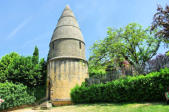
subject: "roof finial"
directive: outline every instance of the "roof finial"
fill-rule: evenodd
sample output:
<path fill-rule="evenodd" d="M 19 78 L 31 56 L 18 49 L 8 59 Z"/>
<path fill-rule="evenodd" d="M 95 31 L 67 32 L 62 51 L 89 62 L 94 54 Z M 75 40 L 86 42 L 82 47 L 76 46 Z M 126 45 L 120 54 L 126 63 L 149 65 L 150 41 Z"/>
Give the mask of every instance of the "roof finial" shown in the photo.
<path fill-rule="evenodd" d="M 69 5 L 67 4 L 65 8 L 66 9 L 70 9 Z"/>

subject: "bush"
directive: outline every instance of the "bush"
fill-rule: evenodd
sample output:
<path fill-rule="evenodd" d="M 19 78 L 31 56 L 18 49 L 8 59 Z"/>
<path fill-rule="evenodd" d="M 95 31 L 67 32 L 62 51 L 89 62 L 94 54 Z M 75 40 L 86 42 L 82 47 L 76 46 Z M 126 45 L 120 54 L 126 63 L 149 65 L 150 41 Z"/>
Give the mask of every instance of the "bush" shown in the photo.
<path fill-rule="evenodd" d="M 0 83 L 0 98 L 4 99 L 5 100 L 0 106 L 0 110 L 11 108 L 22 105 L 26 104 L 30 104 L 34 102 L 35 101 L 35 97 L 29 95 L 26 90 L 27 90 L 27 87 L 22 84 L 17 84 L 17 85 L 12 83 L 6 82 L 4 83 Z"/>
<path fill-rule="evenodd" d="M 102 69 L 96 69 L 98 70 L 91 68 L 89 68 L 89 75 L 90 77 L 95 76 L 102 76 L 106 75 L 106 71 Z"/>
<path fill-rule="evenodd" d="M 2 59 L 0 59 L 0 82 L 2 83 L 6 81 L 7 81 L 15 83 L 22 83 L 27 86 L 29 87 L 33 87 L 43 85 L 47 84 L 46 83 L 46 76 L 47 66 L 46 61 L 42 58 L 36 65 L 33 61 L 32 62 L 33 58 L 32 56 L 23 57 L 25 56 L 20 56 L 16 53 L 11 53 L 2 57 Z"/>
<path fill-rule="evenodd" d="M 32 87 L 37 86 L 40 81 L 41 77 L 42 77 L 41 72 L 41 68 L 40 64 L 33 64 L 32 59 L 33 58 L 29 56 L 27 57 L 21 56 L 17 58 L 13 61 L 13 62 L 8 68 L 10 69 L 8 70 L 10 75 L 7 75 L 10 77 L 6 78 L 9 80 L 7 81 L 11 81 L 15 83 L 17 82 L 22 83 L 27 86 Z"/>
<path fill-rule="evenodd" d="M 15 59 L 19 57 L 19 54 L 18 54 L 14 52 L 11 53 L 4 56 L 0 59 L 0 82 L 5 82 L 8 78 L 10 76 L 9 71 L 9 65 L 10 67 L 13 63 Z"/>
<path fill-rule="evenodd" d="M 71 90 L 71 98 L 74 103 L 85 103 L 104 102 L 135 102 L 154 101 L 161 101 L 165 100 L 164 93 L 169 85 L 169 68 L 164 68 L 166 69 L 161 69 L 160 72 L 153 72 L 146 75 L 147 76 L 141 75 L 133 77 L 130 76 L 125 78 L 126 79 L 122 78 L 105 84 L 100 84 L 92 85 L 88 87 L 84 86 L 84 84 L 81 86 L 77 86 Z"/>

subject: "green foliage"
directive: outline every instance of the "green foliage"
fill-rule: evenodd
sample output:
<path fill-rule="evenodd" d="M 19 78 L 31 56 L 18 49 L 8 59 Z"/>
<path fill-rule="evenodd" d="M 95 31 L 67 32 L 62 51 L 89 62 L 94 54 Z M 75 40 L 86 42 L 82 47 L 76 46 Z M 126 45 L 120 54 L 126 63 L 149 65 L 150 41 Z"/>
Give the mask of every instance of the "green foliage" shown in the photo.
<path fill-rule="evenodd" d="M 42 76 L 40 81 L 40 85 L 46 85 L 47 75 L 47 63 L 44 58 L 42 58 L 39 63 L 40 67 L 41 67 L 40 72 L 41 72 L 41 76 Z"/>
<path fill-rule="evenodd" d="M 22 84 L 17 84 L 17 85 L 12 83 L 6 82 L 4 83 L 0 83 L 0 98 L 4 99 L 5 100 L 0 106 L 0 110 L 1 110 L 14 107 L 26 104 L 30 104 L 34 102 L 35 101 L 35 97 L 31 96 L 27 93 L 27 87 Z"/>
<path fill-rule="evenodd" d="M 30 87 L 34 87 L 40 85 L 45 85 L 46 83 L 47 68 L 47 64 L 43 57 L 40 61 L 39 63 L 39 58 L 38 49 L 39 48 L 35 47 L 35 50 L 32 57 L 30 56 L 26 57 L 22 56 L 20 56 L 16 53 L 11 53 L 4 56 L 2 58 L 0 61 L 0 82 L 11 81 L 9 82 L 18 83 L 22 83 L 27 86 Z"/>
<path fill-rule="evenodd" d="M 47 64 L 44 58 L 40 59 L 40 62 L 39 59 L 39 52 L 37 47 L 36 46 L 33 55 L 34 56 L 26 56 L 28 57 L 18 55 L 18 54 L 13 52 L 4 56 L 0 59 L 0 98 L 4 98 L 7 102 L 6 104 L 5 102 L 3 107 L 2 105 L 2 109 L 9 108 L 17 106 L 24 104 L 31 103 L 35 101 L 35 97 L 36 99 L 36 101 L 44 97 L 45 97 L 46 91 L 46 86 L 47 68 Z M 13 100 L 17 100 L 15 99 L 20 98 L 16 103 L 12 104 Z M 6 90 L 3 91 L 3 90 L 2 86 L 6 87 Z M 12 83 L 3 83 L 7 81 Z M 1 90 L 1 88 L 3 92 L 3 96 L 1 93 L 2 93 Z M 2 83 L 6 84 L 7 85 L 2 85 Z M 16 91 L 13 90 L 13 88 L 15 89 L 16 87 Z M 9 101 L 8 101 L 8 97 L 9 97 Z M 22 83 L 23 85 L 19 84 Z M 27 86 L 28 88 L 28 89 L 26 88 Z M 23 93 L 23 94 L 20 93 L 24 92 Z M 30 96 L 28 94 L 29 92 Z M 27 99 L 30 98 L 32 99 Z"/>
<path fill-rule="evenodd" d="M 36 99 L 36 101 L 38 101 L 46 96 L 46 85 L 39 85 L 41 86 L 33 87 L 28 87 L 27 90 L 30 95 L 35 97 Z"/>
<path fill-rule="evenodd" d="M 166 56 L 168 56 L 169 58 L 169 50 L 166 54 Z"/>
<path fill-rule="evenodd" d="M 10 75 L 9 72 L 9 66 L 11 66 L 14 60 L 19 57 L 19 54 L 18 54 L 14 52 L 11 53 L 4 56 L 0 59 L 0 82 L 5 82 L 6 81 L 8 76 Z"/>
<path fill-rule="evenodd" d="M 117 69 L 122 68 L 124 60 L 128 61 L 130 65 L 134 66 L 135 70 L 139 73 L 143 73 L 145 67 L 145 63 L 155 55 L 160 45 L 161 40 L 156 38 L 155 35 L 156 30 L 150 34 L 150 28 L 143 29 L 141 25 L 134 23 L 132 23 L 123 28 L 115 29 L 109 28 L 107 33 L 107 37 L 102 40 L 95 43 L 94 44 L 91 49 L 91 55 L 89 59 L 89 69 L 93 69 L 98 70 L 98 68 L 117 70 Z"/>
<path fill-rule="evenodd" d="M 9 67 L 9 71 L 8 69 L 10 75 L 7 75 L 10 77 L 7 77 L 8 81 L 11 81 L 15 83 L 17 82 L 22 83 L 25 85 L 29 86 L 30 87 L 39 85 L 41 81 L 40 80 L 42 76 L 40 71 L 41 71 L 42 68 L 41 67 L 39 64 L 35 64 L 32 62 L 32 58 L 31 57 L 27 57 L 19 56 L 21 57 L 17 57 Z"/>
<path fill-rule="evenodd" d="M 166 69 L 161 69 L 161 71 L 159 72 L 153 72 L 146 75 L 147 76 L 141 75 L 133 77 L 122 78 L 105 84 L 100 84 L 92 85 L 88 87 L 84 86 L 77 86 L 71 90 L 71 98 L 74 103 L 85 103 L 104 102 L 133 102 L 152 101 L 160 101 L 165 100 L 164 93 L 168 87 L 169 85 L 169 68 L 164 68 Z"/>
<path fill-rule="evenodd" d="M 95 75 L 105 75 L 106 73 L 107 72 L 103 69 L 97 69 L 99 70 L 94 69 L 91 69 L 90 67 L 89 72 L 89 76 L 91 77 Z"/>
<path fill-rule="evenodd" d="M 38 64 L 39 60 L 39 51 L 37 46 L 36 45 L 33 53 L 32 61 L 34 64 Z"/>

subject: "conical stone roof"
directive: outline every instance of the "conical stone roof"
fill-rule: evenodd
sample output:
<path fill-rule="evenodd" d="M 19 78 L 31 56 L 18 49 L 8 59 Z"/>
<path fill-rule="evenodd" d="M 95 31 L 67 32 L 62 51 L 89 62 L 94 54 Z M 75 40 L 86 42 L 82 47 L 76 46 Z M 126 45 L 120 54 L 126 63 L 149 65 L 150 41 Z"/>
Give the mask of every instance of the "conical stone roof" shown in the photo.
<path fill-rule="evenodd" d="M 51 41 L 52 43 L 55 40 L 59 39 L 68 38 L 76 39 L 81 41 L 84 42 L 83 36 L 81 32 L 77 21 L 72 11 L 68 5 L 67 5 L 62 13 L 61 17 L 59 18 L 57 26 L 54 31 Z"/>

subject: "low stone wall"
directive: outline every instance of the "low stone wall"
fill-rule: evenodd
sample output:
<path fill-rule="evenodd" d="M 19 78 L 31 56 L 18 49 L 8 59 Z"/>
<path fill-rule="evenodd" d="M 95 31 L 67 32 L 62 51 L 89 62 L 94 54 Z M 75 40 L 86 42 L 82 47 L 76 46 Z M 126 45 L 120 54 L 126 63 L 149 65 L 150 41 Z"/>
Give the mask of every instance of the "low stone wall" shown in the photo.
<path fill-rule="evenodd" d="M 55 106 L 60 106 L 67 105 L 71 105 L 74 104 L 70 101 L 52 101 L 52 104 Z"/>

